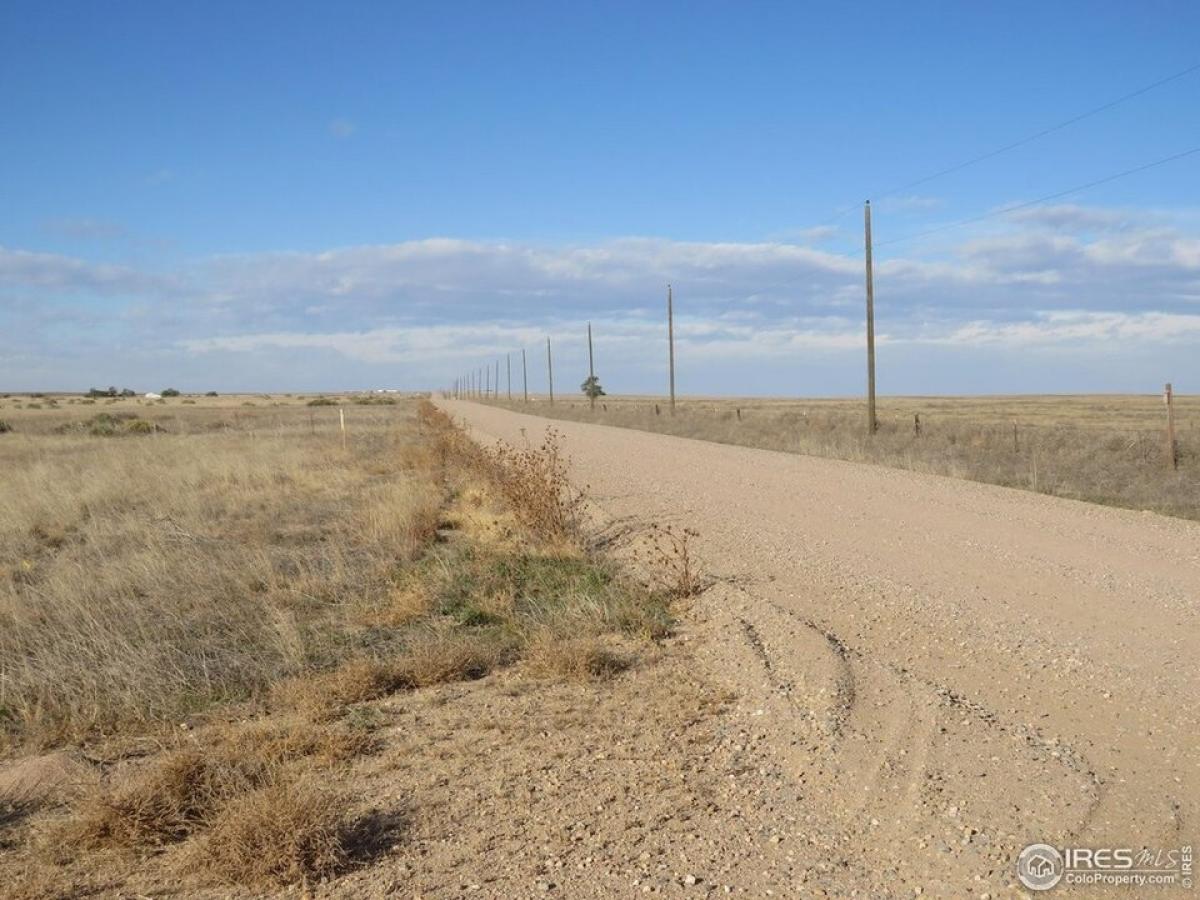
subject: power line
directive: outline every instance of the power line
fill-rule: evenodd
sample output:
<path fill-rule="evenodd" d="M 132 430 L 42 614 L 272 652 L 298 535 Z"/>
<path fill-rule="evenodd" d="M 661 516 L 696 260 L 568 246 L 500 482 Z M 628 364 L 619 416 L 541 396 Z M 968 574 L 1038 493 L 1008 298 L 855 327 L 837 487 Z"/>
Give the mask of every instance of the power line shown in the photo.
<path fill-rule="evenodd" d="M 882 199 L 927 183 L 936 179 L 962 170 L 1028 144 L 1098 114 L 1106 111 L 1200 70 L 1200 62 L 1114 99 L 987 152 L 886 190 L 872 193 L 872 199 Z M 848 213 L 858 209 L 858 204 L 842 207 L 825 225 L 835 224 Z"/>
<path fill-rule="evenodd" d="M 906 241 L 1018 211 L 1135 174 L 1175 161 L 1200 152 L 1200 145 L 1161 159 L 1034 199 L 1005 207 L 975 216 L 942 225 L 913 234 L 876 243 L 876 246 L 884 246 Z"/>
<path fill-rule="evenodd" d="M 954 173 L 1020 147 L 1119 105 L 1199 70 L 1200 62 L 1110 101 L 993 150 L 930 174 L 882 192 L 874 194 L 872 198 L 881 198 L 919 186 L 942 176 Z"/>
<path fill-rule="evenodd" d="M 876 247 L 886 246 L 926 236 L 1014 212 L 1120 179 L 1135 174 L 1190 156 L 1200 152 L 1200 146 L 1082 184 L 1033 199 L 908 235 L 880 242 L 875 242 Z M 740 303 L 778 288 L 794 283 L 805 276 L 800 275 L 773 283 L 757 289 L 741 298 Z"/>

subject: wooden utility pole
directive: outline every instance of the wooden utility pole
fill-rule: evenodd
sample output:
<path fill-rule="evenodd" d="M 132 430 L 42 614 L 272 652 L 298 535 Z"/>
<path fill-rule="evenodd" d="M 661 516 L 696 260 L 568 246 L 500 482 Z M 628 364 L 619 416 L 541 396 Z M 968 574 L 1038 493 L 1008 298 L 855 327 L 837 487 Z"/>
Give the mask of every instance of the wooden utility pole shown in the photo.
<path fill-rule="evenodd" d="M 870 201 L 867 200 L 864 208 L 865 240 L 866 308 L 868 379 L 868 434 L 872 435 L 877 431 L 876 401 L 875 350 L 874 325 L 873 270 Z"/>
<path fill-rule="evenodd" d="M 1166 407 L 1167 423 L 1166 437 L 1167 461 L 1169 466 L 1173 469 L 1178 469 L 1178 456 L 1175 435 L 1173 412 L 1173 393 L 1171 383 L 1167 383 L 1164 388 L 1164 402 Z"/>
<path fill-rule="evenodd" d="M 508 402 L 511 404 L 512 400 L 511 369 L 511 353 L 506 353 L 506 376 L 507 398 Z"/>
<path fill-rule="evenodd" d="M 551 349 L 551 339 L 547 336 L 547 357 L 548 373 L 549 395 L 549 402 L 551 406 L 554 402 L 552 356 Z"/>
<path fill-rule="evenodd" d="M 589 321 L 587 328 L 588 342 L 589 366 L 589 398 L 591 411 L 594 411 L 595 403 L 595 383 L 593 353 L 592 340 L 592 329 Z"/>
<path fill-rule="evenodd" d="M 669 374 L 670 408 L 671 414 L 674 415 L 676 403 L 675 396 L 675 360 L 673 334 L 673 302 L 672 287 L 668 284 L 668 301 L 667 305 L 668 319 L 669 361 Z"/>
<path fill-rule="evenodd" d="M 483 398 L 486 402 L 491 392 L 491 366 L 485 366 L 484 369 L 485 373 L 484 378 L 484 387 Z"/>
<path fill-rule="evenodd" d="M 498 401 L 499 393 L 499 376 L 500 372 L 499 359 L 497 358 L 495 365 L 495 378 L 493 382 L 493 400 Z"/>
<path fill-rule="evenodd" d="M 527 374 L 526 351 L 523 347 L 522 352 L 522 366 L 524 403 L 528 404 L 528 387 Z"/>

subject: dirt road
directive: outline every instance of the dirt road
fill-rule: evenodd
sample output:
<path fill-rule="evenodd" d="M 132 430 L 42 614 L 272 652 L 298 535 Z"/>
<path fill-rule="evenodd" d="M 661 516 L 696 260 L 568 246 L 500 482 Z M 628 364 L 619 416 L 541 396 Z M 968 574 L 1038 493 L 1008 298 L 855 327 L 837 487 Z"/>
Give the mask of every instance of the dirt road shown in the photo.
<path fill-rule="evenodd" d="M 1200 524 L 909 472 L 693 441 L 608 427 L 543 419 L 461 402 L 442 404 L 485 439 L 537 440 L 549 425 L 560 431 L 576 477 L 612 521 L 669 522 L 696 528 L 702 566 L 720 582 L 697 606 L 698 654 L 710 674 L 736 691 L 747 747 L 796 789 L 794 845 L 776 895 L 858 888 L 870 893 L 995 896 L 1013 891 L 1015 854 L 1026 844 L 1175 848 L 1200 839 L 1200 749 L 1196 703 L 1200 685 Z"/>

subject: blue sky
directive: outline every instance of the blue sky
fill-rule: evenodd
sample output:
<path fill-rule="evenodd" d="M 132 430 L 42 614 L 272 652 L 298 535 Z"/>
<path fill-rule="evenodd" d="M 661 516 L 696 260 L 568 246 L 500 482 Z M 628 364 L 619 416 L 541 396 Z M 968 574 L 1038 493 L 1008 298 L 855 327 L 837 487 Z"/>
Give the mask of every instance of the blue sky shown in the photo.
<path fill-rule="evenodd" d="M 886 392 L 1152 391 L 1170 379 L 1186 392 L 1200 345 L 1200 154 L 1029 209 L 922 237 L 911 236 L 1200 146 L 1200 70 L 1002 155 L 904 191 L 884 192 L 1009 143 L 1199 63 L 1200 7 L 1193 3 L 632 4 L 6 3 L 0 18 L 0 389 L 70 389 L 111 382 L 142 388 L 305 390 L 382 386 L 433 387 L 499 353 L 557 338 L 564 383 L 585 371 L 583 323 L 595 322 L 599 374 L 610 391 L 662 391 L 664 378 L 663 292 L 673 282 L 679 309 L 679 384 L 683 392 L 845 394 L 863 389 L 861 200 L 874 195 L 881 389 Z"/>

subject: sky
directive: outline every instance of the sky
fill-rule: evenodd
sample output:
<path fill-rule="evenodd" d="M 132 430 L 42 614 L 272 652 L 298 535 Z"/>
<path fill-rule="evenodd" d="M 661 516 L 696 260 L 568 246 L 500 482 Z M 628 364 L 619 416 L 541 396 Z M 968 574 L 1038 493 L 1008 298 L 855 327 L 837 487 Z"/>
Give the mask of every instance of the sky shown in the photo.
<path fill-rule="evenodd" d="M 531 390 L 545 390 L 544 339 L 554 340 L 556 387 L 586 376 L 586 322 L 594 326 L 597 375 L 611 394 L 666 391 L 666 288 L 674 287 L 678 389 L 684 394 L 851 395 L 865 390 L 863 200 L 872 199 L 879 390 L 885 394 L 1123 392 L 1196 391 L 1200 335 L 1200 151 L 1108 181 L 1104 179 L 1200 148 L 1200 67 L 1200 6 L 1193 2 L 617 3 L 34 2 L 2 0 L 0 29 L 0 390 L 79 390 L 112 384 L 142 389 L 294 391 L 444 387 L 460 374 L 527 348 Z M 1167 79 L 1151 89 L 1058 129 L 1054 127 Z"/>

